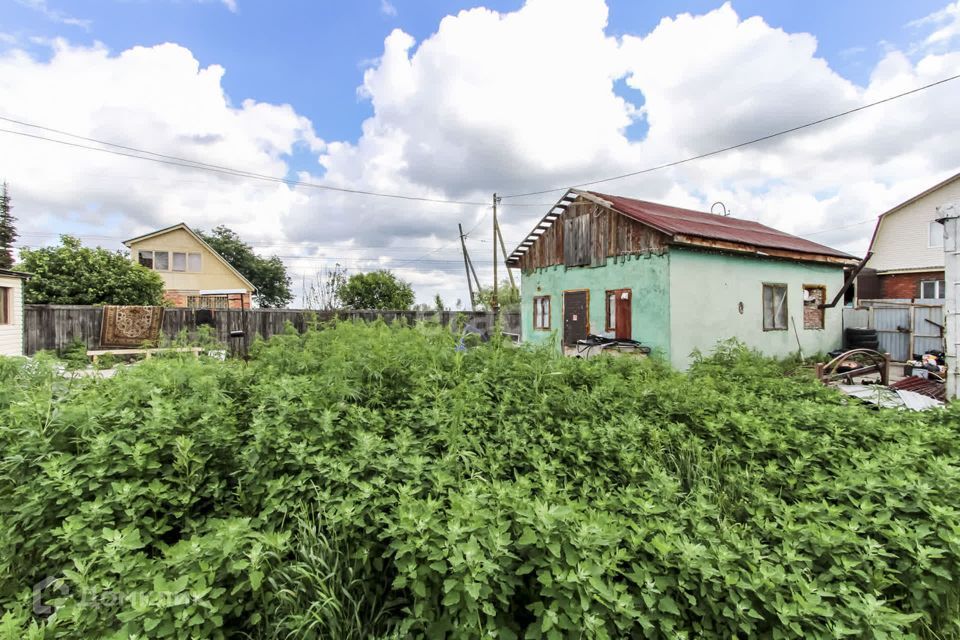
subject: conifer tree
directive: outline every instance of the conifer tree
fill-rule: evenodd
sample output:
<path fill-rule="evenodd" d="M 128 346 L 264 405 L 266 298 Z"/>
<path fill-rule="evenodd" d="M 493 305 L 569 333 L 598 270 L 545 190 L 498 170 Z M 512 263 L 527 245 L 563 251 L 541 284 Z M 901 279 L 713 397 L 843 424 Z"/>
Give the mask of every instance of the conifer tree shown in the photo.
<path fill-rule="evenodd" d="M 4 182 L 0 191 L 0 268 L 9 269 L 13 266 L 14 261 L 13 256 L 13 246 L 18 236 L 14 223 L 16 219 L 12 215 L 12 206 L 7 183 Z"/>

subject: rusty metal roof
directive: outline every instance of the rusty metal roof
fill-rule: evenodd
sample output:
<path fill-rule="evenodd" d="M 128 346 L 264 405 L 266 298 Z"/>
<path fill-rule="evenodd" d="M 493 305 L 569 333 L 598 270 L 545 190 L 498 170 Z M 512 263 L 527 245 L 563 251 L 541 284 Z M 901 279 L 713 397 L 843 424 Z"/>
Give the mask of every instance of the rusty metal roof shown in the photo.
<path fill-rule="evenodd" d="M 911 391 L 945 402 L 946 400 L 946 387 L 944 383 L 922 378 L 917 376 L 910 376 L 895 382 L 890 385 L 890 389 Z"/>
<path fill-rule="evenodd" d="M 789 234 L 753 221 L 718 215 L 590 191 L 591 196 L 610 202 L 613 209 L 626 216 L 670 235 L 684 235 L 749 245 L 756 247 L 851 259 L 855 257 L 838 250 Z"/>

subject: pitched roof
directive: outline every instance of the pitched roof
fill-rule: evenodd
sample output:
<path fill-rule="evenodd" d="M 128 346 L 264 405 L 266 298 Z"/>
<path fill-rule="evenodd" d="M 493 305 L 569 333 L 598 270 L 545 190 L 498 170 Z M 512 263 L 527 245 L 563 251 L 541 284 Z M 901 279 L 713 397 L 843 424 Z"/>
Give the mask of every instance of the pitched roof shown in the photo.
<path fill-rule="evenodd" d="M 854 258 L 847 253 L 792 235 L 753 221 L 707 213 L 629 198 L 593 192 L 587 192 L 612 204 L 611 208 L 620 213 L 670 235 L 680 234 L 702 238 L 746 244 L 758 247 L 845 258 Z"/>
<path fill-rule="evenodd" d="M 871 239 L 868 251 L 872 251 L 875 242 L 883 219 L 888 216 L 901 210 L 919 200 L 952 183 L 960 178 L 960 171 L 942 181 L 914 196 L 904 201 L 883 213 L 879 215 Z"/>
<path fill-rule="evenodd" d="M 18 271 L 5 269 L 0 269 L 0 275 L 5 276 L 13 277 L 17 277 L 23 279 L 29 279 L 33 274 L 25 272 Z"/>
<path fill-rule="evenodd" d="M 182 222 L 177 224 L 139 236 L 123 241 L 123 244 L 128 247 L 132 244 L 139 242 L 177 230 L 183 230 L 209 251 L 224 265 L 245 284 L 247 285 L 250 291 L 256 291 L 256 287 L 235 268 L 218 252 L 205 241 L 185 223 Z"/>
<path fill-rule="evenodd" d="M 761 249 L 781 253 L 779 257 L 802 259 L 795 254 L 802 254 L 815 261 L 840 263 L 857 259 L 852 255 L 778 230 L 756 222 L 597 192 L 570 189 L 544 217 L 509 257 L 508 263 L 515 265 L 532 244 L 566 211 L 567 207 L 579 197 L 592 201 L 665 234 L 676 244 L 696 244 L 708 246 L 714 242 L 713 248 L 762 253 Z"/>

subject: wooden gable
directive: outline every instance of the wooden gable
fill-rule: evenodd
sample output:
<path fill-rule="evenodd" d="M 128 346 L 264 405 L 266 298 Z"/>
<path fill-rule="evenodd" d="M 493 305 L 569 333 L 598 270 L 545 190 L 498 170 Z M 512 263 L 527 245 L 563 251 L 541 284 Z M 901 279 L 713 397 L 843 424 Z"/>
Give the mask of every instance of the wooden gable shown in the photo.
<path fill-rule="evenodd" d="M 558 265 L 573 266 L 603 266 L 610 257 L 633 254 L 658 253 L 665 251 L 668 240 L 667 236 L 643 224 L 580 196 L 568 205 L 565 211 L 540 235 L 535 239 L 529 249 L 519 258 L 517 267 L 526 272 L 539 268 Z"/>

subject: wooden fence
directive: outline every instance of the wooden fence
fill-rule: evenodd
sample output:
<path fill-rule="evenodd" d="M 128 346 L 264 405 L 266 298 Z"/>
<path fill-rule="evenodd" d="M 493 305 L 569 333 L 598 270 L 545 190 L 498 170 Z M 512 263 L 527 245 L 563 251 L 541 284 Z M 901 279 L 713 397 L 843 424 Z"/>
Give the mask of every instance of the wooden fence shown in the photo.
<path fill-rule="evenodd" d="M 314 323 L 322 323 L 335 318 L 371 321 L 380 318 L 389 323 L 401 319 L 411 324 L 423 321 L 439 322 L 452 327 L 458 315 L 463 315 L 469 323 L 481 330 L 492 330 L 495 320 L 493 314 L 484 312 L 429 311 L 343 311 L 329 312 L 305 310 L 271 309 L 254 309 L 250 310 L 215 310 L 211 312 L 213 336 L 233 352 L 245 352 L 257 335 L 266 338 L 284 331 L 288 321 L 301 333 Z M 24 305 L 24 354 L 31 355 L 42 350 L 62 351 L 76 342 L 83 342 L 89 350 L 99 348 L 102 308 L 95 306 L 65 305 Z M 172 340 L 184 330 L 193 336 L 198 328 L 197 309 L 177 309 L 165 310 L 161 335 Z M 503 313 L 503 332 L 520 334 L 520 313 Z M 244 332 L 243 339 L 230 339 L 229 332 L 239 330 Z"/>

